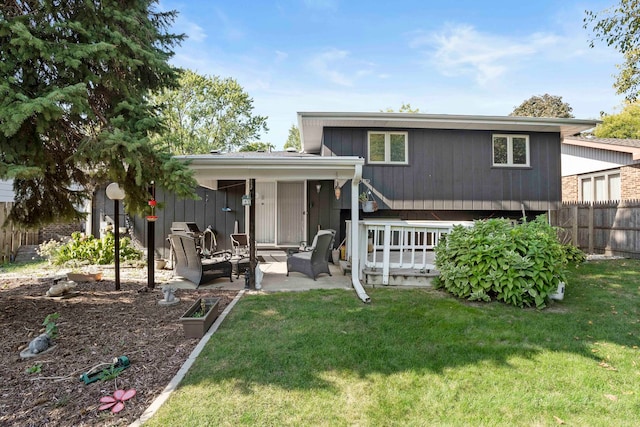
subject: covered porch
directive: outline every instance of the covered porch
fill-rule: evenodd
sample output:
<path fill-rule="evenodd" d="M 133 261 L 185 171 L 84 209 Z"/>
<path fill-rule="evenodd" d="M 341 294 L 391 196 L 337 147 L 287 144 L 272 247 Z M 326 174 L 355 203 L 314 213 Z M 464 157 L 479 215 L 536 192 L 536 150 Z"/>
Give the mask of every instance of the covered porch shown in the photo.
<path fill-rule="evenodd" d="M 256 184 L 262 182 L 291 183 L 303 182 L 307 190 L 302 194 L 303 208 L 298 215 L 291 215 L 300 205 L 292 203 L 290 212 L 286 207 L 273 210 L 277 216 L 283 212 L 290 214 L 286 222 L 278 219 L 270 223 L 275 227 L 274 234 L 280 237 L 280 232 L 288 228 L 295 228 L 294 220 L 302 222 L 306 235 L 312 237 L 315 233 L 316 224 L 310 224 L 307 218 L 309 207 L 313 205 L 313 200 L 307 203 L 310 196 L 308 188 L 315 181 L 330 182 L 337 195 L 344 184 L 351 183 L 350 211 L 352 220 L 358 221 L 359 217 L 358 187 L 361 182 L 363 159 L 355 156 L 322 156 L 299 153 L 241 153 L 177 156 L 177 158 L 186 161 L 194 172 L 194 177 L 202 187 L 217 190 L 219 180 L 245 180 L 247 189 L 242 197 L 247 220 L 246 232 L 249 236 L 251 263 L 251 271 L 255 271 L 260 255 L 257 251 L 267 249 L 256 243 L 256 235 L 261 236 L 268 225 L 261 223 L 256 231 L 256 226 L 262 218 L 262 208 L 271 201 L 263 194 L 256 194 Z M 281 261 L 265 264 L 261 270 L 264 274 L 262 279 L 263 289 L 267 290 L 271 283 L 278 282 L 280 288 L 286 288 L 288 281 L 294 289 L 302 289 L 298 272 L 286 277 L 286 258 Z M 363 288 L 357 271 L 351 272 L 349 276 L 343 276 L 337 265 L 333 267 L 337 274 L 319 278 L 316 283 L 322 280 L 336 282 L 338 277 L 348 278 L 349 287 L 354 289 L 361 300 L 368 303 L 369 298 Z M 351 250 L 351 257 L 358 265 L 359 252 L 357 246 Z M 350 230 L 352 241 L 358 241 L 358 227 Z M 244 278 L 234 279 L 235 286 L 244 286 Z M 321 191 L 321 185 L 313 185 L 313 194 Z M 255 275 L 251 279 L 250 289 L 255 289 Z M 281 203 L 277 197 L 275 203 Z M 299 283 L 293 286 L 294 280 Z M 345 286 L 337 283 L 338 287 Z"/>

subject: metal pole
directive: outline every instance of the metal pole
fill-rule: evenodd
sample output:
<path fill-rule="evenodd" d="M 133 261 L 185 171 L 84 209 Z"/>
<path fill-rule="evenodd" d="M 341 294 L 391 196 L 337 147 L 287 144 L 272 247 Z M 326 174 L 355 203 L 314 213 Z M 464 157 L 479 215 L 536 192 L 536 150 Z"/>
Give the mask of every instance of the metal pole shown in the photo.
<path fill-rule="evenodd" d="M 147 221 L 147 268 L 148 272 L 147 279 L 147 289 L 154 289 L 155 283 L 155 244 L 155 222 L 151 221 Z"/>
<path fill-rule="evenodd" d="M 119 215 L 119 200 L 114 198 L 114 221 L 115 257 L 114 261 L 115 267 L 115 290 L 120 290 L 120 265 L 119 252 L 120 248 Z"/>

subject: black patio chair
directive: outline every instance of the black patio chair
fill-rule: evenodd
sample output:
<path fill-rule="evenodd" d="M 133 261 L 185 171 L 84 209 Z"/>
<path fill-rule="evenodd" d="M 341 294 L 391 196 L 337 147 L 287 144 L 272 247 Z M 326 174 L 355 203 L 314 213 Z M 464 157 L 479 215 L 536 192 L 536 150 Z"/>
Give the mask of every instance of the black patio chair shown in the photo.
<path fill-rule="evenodd" d="M 194 283 L 198 286 L 216 278 L 227 277 L 232 281 L 232 265 L 230 261 L 231 255 L 231 251 L 221 251 L 210 254 L 208 258 L 201 257 L 197 250 L 196 239 L 190 236 L 178 234 L 170 234 L 168 237 L 176 260 L 175 271 L 176 274 Z"/>
<path fill-rule="evenodd" d="M 331 275 L 328 263 L 328 255 L 334 239 L 334 234 L 328 233 L 317 235 L 317 242 L 315 248 L 311 251 L 305 251 L 290 254 L 287 259 L 287 277 L 292 272 L 300 272 L 316 280 L 319 274 L 326 273 Z"/>

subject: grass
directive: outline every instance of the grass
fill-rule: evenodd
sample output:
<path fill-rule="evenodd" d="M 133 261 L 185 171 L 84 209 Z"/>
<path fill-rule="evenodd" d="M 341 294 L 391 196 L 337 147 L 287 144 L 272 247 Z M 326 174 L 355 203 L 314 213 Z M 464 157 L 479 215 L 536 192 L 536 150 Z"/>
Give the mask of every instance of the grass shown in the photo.
<path fill-rule="evenodd" d="M 624 426 L 637 425 L 640 412 L 639 287 L 637 282 L 638 260 L 592 261 L 571 272 L 564 299 L 543 310 L 519 309 L 498 303 L 467 303 L 435 290 L 370 289 L 372 304 L 364 305 L 349 291 L 323 291 L 244 296 L 206 346 L 179 388 L 146 426 L 261 425 L 315 425 L 340 426 L 363 425 L 406 426 L 442 425 L 541 426 Z"/>
<path fill-rule="evenodd" d="M 40 261 L 34 261 L 20 262 L 8 263 L 0 264 L 0 274 L 9 273 L 17 274 L 30 275 L 36 274 L 40 272 L 44 269 L 50 271 L 52 268 L 46 260 Z"/>

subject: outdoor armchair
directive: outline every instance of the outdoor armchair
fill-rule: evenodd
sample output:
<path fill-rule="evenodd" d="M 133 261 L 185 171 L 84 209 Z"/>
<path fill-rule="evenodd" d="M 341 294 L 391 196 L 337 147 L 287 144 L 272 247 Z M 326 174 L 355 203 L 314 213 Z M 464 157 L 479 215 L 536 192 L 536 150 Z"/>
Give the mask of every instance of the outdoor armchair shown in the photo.
<path fill-rule="evenodd" d="M 175 269 L 176 274 L 194 283 L 198 286 L 216 278 L 227 277 L 232 281 L 232 265 L 230 261 L 231 255 L 230 251 L 222 251 L 216 253 L 209 258 L 202 258 L 198 252 L 196 244 L 196 239 L 190 236 L 178 234 L 171 234 L 168 236 L 176 260 Z"/>
<path fill-rule="evenodd" d="M 292 272 L 300 272 L 316 280 L 319 274 L 324 273 L 331 275 L 328 263 L 328 252 L 334 240 L 334 234 L 330 233 L 326 233 L 322 234 L 318 233 L 316 245 L 312 251 L 306 251 L 290 254 L 287 258 L 287 277 Z"/>

